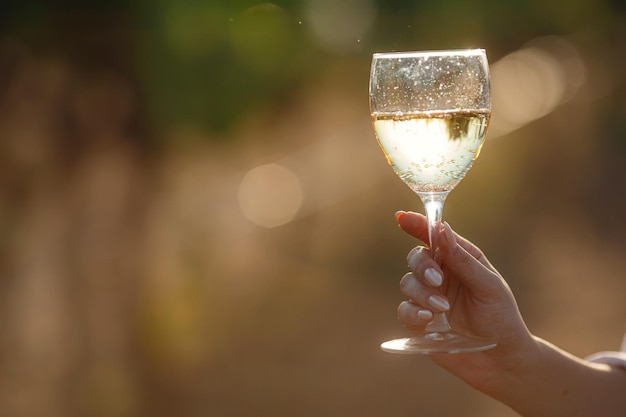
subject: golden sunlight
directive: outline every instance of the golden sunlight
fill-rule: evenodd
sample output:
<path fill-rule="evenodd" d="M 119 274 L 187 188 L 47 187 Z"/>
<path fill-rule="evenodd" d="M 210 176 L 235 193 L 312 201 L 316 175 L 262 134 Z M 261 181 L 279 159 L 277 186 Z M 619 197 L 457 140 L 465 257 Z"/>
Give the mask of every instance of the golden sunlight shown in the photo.
<path fill-rule="evenodd" d="M 550 37 L 538 38 L 528 44 L 523 48 L 504 57 L 491 66 L 493 113 L 489 136 L 494 137 L 504 135 L 548 114 L 565 101 L 571 98 L 584 82 L 584 64 L 580 55 L 574 46 L 565 39 L 552 36 Z"/>

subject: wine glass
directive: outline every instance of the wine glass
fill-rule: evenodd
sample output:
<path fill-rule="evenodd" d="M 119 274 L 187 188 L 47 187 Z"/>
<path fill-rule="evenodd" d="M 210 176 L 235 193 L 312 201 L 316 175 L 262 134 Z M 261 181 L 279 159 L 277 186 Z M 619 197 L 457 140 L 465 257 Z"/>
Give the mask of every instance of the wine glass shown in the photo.
<path fill-rule="evenodd" d="M 491 111 L 489 70 L 485 49 L 378 53 L 373 55 L 370 78 L 369 96 L 372 121 L 378 142 L 393 170 L 419 197 L 424 205 L 429 227 L 429 245 L 434 259 L 440 264 L 435 228 L 440 227 L 443 207 L 447 196 L 463 178 L 479 155 L 490 119 Z M 486 350 L 496 346 L 491 341 L 457 333 L 451 329 L 445 313 L 437 313 L 422 336 L 387 341 L 380 346 L 385 351 L 396 353 L 454 353 Z"/>

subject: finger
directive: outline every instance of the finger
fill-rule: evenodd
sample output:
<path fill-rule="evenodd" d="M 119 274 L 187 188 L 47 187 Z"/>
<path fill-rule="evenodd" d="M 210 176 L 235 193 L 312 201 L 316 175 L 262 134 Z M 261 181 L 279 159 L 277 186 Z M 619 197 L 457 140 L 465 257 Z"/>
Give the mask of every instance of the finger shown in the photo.
<path fill-rule="evenodd" d="M 476 295 L 482 294 L 486 296 L 492 295 L 501 285 L 501 280 L 496 271 L 491 268 L 489 263 L 482 251 L 472 244 L 468 247 L 466 243 L 461 243 L 448 224 L 444 223 L 440 248 L 443 263 L 446 269 L 455 274 L 466 287 Z"/>
<path fill-rule="evenodd" d="M 440 312 L 444 312 L 450 309 L 450 304 L 447 298 L 433 288 L 423 283 L 419 280 L 411 273 L 406 273 L 400 281 L 400 288 L 401 292 L 417 305 L 423 308 Z"/>
<path fill-rule="evenodd" d="M 433 319 L 433 312 L 427 309 L 424 309 L 408 301 L 403 301 L 398 307 L 397 313 L 398 315 L 398 319 L 407 329 L 413 333 L 423 332 L 428 323 Z"/>
<path fill-rule="evenodd" d="M 427 244 L 429 243 L 428 230 L 428 225 L 426 217 L 420 213 L 412 212 L 398 211 L 396 214 L 396 218 L 401 229 L 407 233 L 419 239 Z M 458 244 L 483 264 L 493 270 L 494 269 L 486 257 L 479 248 L 474 245 L 471 241 L 454 232 L 452 232 L 456 239 Z"/>
<path fill-rule="evenodd" d="M 452 230 L 450 226 L 447 222 L 443 222 L 441 228 L 447 240 L 457 244 L 464 249 L 475 258 L 482 264 L 491 269 L 495 271 L 493 267 L 482 251 L 475 245 L 470 241 Z"/>
<path fill-rule="evenodd" d="M 425 216 L 419 213 L 400 211 L 396 213 L 396 219 L 401 229 L 410 235 L 417 238 L 425 243 L 429 243 L 428 232 L 428 224 Z"/>
<path fill-rule="evenodd" d="M 416 247 L 410 251 L 407 257 L 407 262 L 409 267 L 413 273 L 413 275 L 420 279 L 423 277 L 425 283 L 430 286 L 435 287 L 441 286 L 443 279 L 443 275 L 438 264 L 432 259 L 431 252 L 427 249 L 423 247 Z"/>
<path fill-rule="evenodd" d="M 399 211 L 396 214 L 396 218 L 401 229 L 407 233 L 419 239 L 424 243 L 429 244 L 428 227 L 427 219 L 422 213 Z M 455 237 L 458 244 L 473 256 L 481 263 L 495 272 L 495 269 L 488 260 L 481 250 L 477 247 L 469 240 L 454 232 L 452 233 Z M 443 230 L 444 225 L 442 225 Z"/>

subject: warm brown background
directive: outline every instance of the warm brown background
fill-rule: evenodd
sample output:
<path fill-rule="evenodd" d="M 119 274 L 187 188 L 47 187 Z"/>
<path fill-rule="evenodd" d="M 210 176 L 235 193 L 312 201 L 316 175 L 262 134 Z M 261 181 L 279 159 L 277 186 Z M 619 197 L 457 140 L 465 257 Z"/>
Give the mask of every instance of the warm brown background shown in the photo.
<path fill-rule="evenodd" d="M 368 116 L 367 87 L 371 52 L 386 50 L 485 47 L 494 66 L 494 90 L 532 111 L 546 103 L 542 94 L 522 100 L 527 78 L 495 84 L 497 62 L 549 34 L 575 50 L 577 62 L 561 60 L 564 70 L 586 69 L 574 75 L 575 86 L 547 79 L 544 92 L 557 85 L 572 92 L 542 114 L 490 136 L 474 169 L 449 198 L 444 217 L 460 232 L 480 245 L 511 284 L 531 330 L 580 356 L 619 346 L 624 331 L 626 278 L 626 140 L 626 18 L 617 1 L 364 1 L 200 2 L 131 2 L 54 6 L 35 1 L 0 6 L 0 414 L 8 417 L 255 416 L 427 416 L 506 417 L 515 414 L 432 365 L 427 358 L 390 356 L 377 349 L 380 341 L 405 334 L 395 318 L 406 254 L 415 243 L 396 228 L 392 214 L 399 209 L 422 210 L 417 198 L 392 174 L 376 144 Z M 271 187 L 247 195 L 249 208 L 270 216 L 294 198 L 302 204 L 292 220 L 274 227 L 261 227 L 243 216 L 241 183 L 249 171 L 273 163 L 289 169 L 298 180 L 300 194 Z"/>

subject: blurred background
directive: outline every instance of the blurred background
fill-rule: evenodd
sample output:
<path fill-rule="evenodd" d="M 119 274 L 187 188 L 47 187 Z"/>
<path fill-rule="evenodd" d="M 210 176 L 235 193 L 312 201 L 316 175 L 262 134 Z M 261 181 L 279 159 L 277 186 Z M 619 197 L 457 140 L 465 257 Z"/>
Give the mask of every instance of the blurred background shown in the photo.
<path fill-rule="evenodd" d="M 579 356 L 619 347 L 625 329 L 626 253 L 626 9 L 620 0 L 343 0 L 277 0 L 265 3 L 249 0 L 144 0 L 85 2 L 29 0 L 0 4 L 0 415 L 9 417 L 252 416 L 431 416 L 504 417 L 516 414 L 434 366 L 427 358 L 390 355 L 379 351 L 380 341 L 406 334 L 396 319 L 399 280 L 406 270 L 405 255 L 417 243 L 397 229 L 393 215 L 397 209 L 422 211 L 418 198 L 394 175 L 379 149 L 370 124 L 367 89 L 372 52 L 477 47 L 487 48 L 492 71 L 493 121 L 480 160 L 448 200 L 444 216 L 456 230 L 479 245 L 508 280 L 531 330 Z"/>

